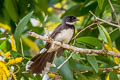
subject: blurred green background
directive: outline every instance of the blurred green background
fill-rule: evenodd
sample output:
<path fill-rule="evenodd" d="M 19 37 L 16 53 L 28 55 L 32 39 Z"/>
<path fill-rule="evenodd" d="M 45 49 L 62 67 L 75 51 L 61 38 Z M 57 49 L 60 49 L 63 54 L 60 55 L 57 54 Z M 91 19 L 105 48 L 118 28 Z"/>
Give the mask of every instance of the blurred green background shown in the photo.
<path fill-rule="evenodd" d="M 0 0 L 0 56 L 0 64 L 4 65 L 7 68 L 8 72 L 13 72 L 9 75 L 7 75 L 6 69 L 2 68 L 2 66 L 0 66 L 0 70 L 4 71 L 5 72 L 0 72 L 0 80 L 33 80 L 40 80 L 42 79 L 40 75 L 38 75 L 34 76 L 33 74 L 25 73 L 25 66 L 28 60 L 29 60 L 34 56 L 39 53 L 39 52 L 43 47 L 44 49 L 44 45 L 43 41 L 35 39 L 36 38 L 31 37 L 27 34 L 30 30 L 37 33 L 41 35 L 44 35 L 44 28 L 47 27 L 49 31 L 53 31 L 55 27 L 61 23 L 61 19 L 65 16 L 68 15 L 72 15 L 77 17 L 77 18 L 81 20 L 79 21 L 75 24 L 76 30 L 76 34 L 81 30 L 90 24 L 95 23 L 96 21 L 94 17 L 88 12 L 91 11 L 98 17 L 112 23 L 117 24 L 117 20 L 118 18 L 120 21 L 120 1 L 118 0 L 111 0 L 113 6 L 115 10 L 115 12 L 113 12 L 108 1 L 109 0 Z M 77 53 L 73 55 L 71 59 L 59 70 L 56 70 L 56 67 L 51 67 L 50 72 L 53 72 L 49 74 L 50 78 L 57 80 L 120 80 L 119 77 L 119 70 L 115 71 L 99 71 L 100 69 L 98 68 L 109 68 L 115 66 L 119 64 L 119 58 L 116 58 L 106 55 L 91 56 Z M 102 41 L 106 48 L 106 49 L 120 53 L 119 48 L 120 50 L 120 32 L 118 28 L 117 27 L 102 23 L 104 24 L 96 25 L 95 25 L 87 29 L 81 33 L 77 39 L 71 42 L 71 46 L 72 45 L 82 48 L 95 49 L 102 49 L 104 48 L 101 43 Z M 54 63 L 58 66 L 73 52 L 69 50 L 66 50 L 63 55 L 59 58 L 54 58 Z M 8 65 L 5 65 L 10 62 L 12 58 L 14 62 Z M 15 60 L 20 57 L 22 57 L 22 60 Z M 117 15 L 117 19 L 116 18 L 114 13 L 118 14 Z"/>

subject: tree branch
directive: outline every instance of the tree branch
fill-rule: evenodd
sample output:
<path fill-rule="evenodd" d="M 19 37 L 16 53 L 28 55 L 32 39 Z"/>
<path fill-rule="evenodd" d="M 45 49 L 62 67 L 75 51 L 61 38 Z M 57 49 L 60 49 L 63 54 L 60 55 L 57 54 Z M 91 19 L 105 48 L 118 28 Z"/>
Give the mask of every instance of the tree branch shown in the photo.
<path fill-rule="evenodd" d="M 98 71 L 107 72 L 108 71 L 119 70 L 120 66 L 119 64 L 118 66 L 116 66 L 109 68 L 99 68 Z M 81 71 L 80 70 L 81 73 L 94 72 L 93 68 L 92 70 L 87 71 L 89 70 Z"/>
<path fill-rule="evenodd" d="M 116 20 L 118 24 L 119 25 L 120 25 L 120 23 L 118 17 L 112 4 L 110 0 L 108 0 L 108 1 L 113 12 L 116 18 Z M 120 27 L 119 27 L 119 28 L 120 28 Z"/>
<path fill-rule="evenodd" d="M 99 23 L 97 22 L 95 23 L 93 23 L 87 26 L 78 32 L 74 38 L 71 40 L 75 40 L 82 32 L 91 27 Z M 102 22 L 100 23 L 98 24 L 100 24 L 104 23 Z"/>
<path fill-rule="evenodd" d="M 88 11 L 95 17 L 96 21 L 100 21 L 112 26 L 114 26 L 120 28 L 120 26 L 109 22 L 105 20 L 101 19 L 95 15 L 92 11 Z"/>
<path fill-rule="evenodd" d="M 27 33 L 31 36 L 41 40 L 43 40 L 49 43 L 54 43 L 54 44 L 67 49 L 71 50 L 75 52 L 86 54 L 101 54 L 108 55 L 116 57 L 120 57 L 120 53 L 116 53 L 112 51 L 101 50 L 87 49 L 80 48 L 70 45 L 66 44 L 56 41 L 49 39 L 46 38 L 33 32 L 32 32 Z"/>
<path fill-rule="evenodd" d="M 68 58 L 60 65 L 56 68 L 59 69 L 71 58 L 74 53 L 73 51 Z"/>

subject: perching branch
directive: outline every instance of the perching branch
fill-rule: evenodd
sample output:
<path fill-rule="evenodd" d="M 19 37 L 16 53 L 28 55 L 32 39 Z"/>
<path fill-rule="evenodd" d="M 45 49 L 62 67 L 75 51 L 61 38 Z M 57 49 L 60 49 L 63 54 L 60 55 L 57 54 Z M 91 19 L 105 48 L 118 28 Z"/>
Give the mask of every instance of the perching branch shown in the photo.
<path fill-rule="evenodd" d="M 54 44 L 59 46 L 73 51 L 78 53 L 89 54 L 101 54 L 108 55 L 116 57 L 120 57 L 120 53 L 116 53 L 113 51 L 101 50 L 87 49 L 80 48 L 70 45 L 66 44 L 56 41 L 49 39 L 46 38 L 33 32 L 32 32 L 27 33 L 31 36 L 41 40 L 43 40 L 49 43 L 54 43 Z"/>

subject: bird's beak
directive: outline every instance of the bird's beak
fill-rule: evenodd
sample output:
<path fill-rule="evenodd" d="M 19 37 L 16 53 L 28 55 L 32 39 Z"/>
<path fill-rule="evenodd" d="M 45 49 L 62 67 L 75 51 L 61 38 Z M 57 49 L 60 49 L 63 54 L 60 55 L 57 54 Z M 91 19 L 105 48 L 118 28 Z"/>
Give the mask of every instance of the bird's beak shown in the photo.
<path fill-rule="evenodd" d="M 79 19 L 75 19 L 75 21 L 79 21 Z"/>

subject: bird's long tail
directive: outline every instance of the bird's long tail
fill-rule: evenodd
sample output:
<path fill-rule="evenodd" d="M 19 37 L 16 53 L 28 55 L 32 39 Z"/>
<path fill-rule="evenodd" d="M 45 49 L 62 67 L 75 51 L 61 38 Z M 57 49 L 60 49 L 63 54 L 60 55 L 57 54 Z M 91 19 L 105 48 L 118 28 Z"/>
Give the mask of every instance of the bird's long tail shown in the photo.
<path fill-rule="evenodd" d="M 32 73 L 38 73 L 42 74 L 40 73 L 44 74 L 49 71 L 50 66 L 53 61 L 55 53 L 56 52 L 50 52 L 48 53 L 47 51 L 41 54 L 39 54 L 34 57 L 29 61 L 28 62 L 26 66 L 26 71 L 28 71 Z"/>

